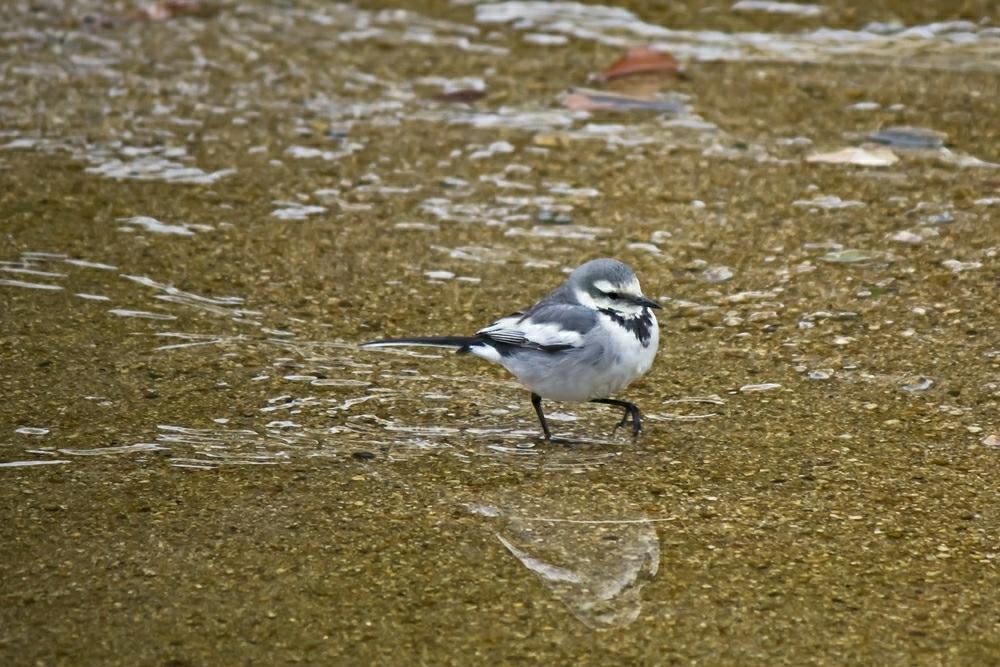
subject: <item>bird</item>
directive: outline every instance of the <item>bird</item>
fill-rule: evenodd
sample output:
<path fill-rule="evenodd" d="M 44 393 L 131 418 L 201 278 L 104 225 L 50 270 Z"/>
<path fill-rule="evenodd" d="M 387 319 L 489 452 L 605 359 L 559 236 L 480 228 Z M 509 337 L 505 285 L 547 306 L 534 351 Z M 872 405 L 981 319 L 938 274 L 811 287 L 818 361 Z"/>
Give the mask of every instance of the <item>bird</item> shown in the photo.
<path fill-rule="evenodd" d="M 641 411 L 633 402 L 610 398 L 650 370 L 659 345 L 658 323 L 653 311 L 661 308 L 660 304 L 644 295 L 634 271 L 623 262 L 610 258 L 597 258 L 575 268 L 563 283 L 529 307 L 497 320 L 470 336 L 431 336 L 381 339 L 361 343 L 362 349 L 402 346 L 424 346 L 455 349 L 459 354 L 471 354 L 503 366 L 529 391 L 545 440 L 550 441 L 552 436 L 542 405 L 542 399 L 561 402 L 589 402 L 612 405 L 625 410 L 615 429 L 630 425 L 634 440 L 642 431 Z"/>

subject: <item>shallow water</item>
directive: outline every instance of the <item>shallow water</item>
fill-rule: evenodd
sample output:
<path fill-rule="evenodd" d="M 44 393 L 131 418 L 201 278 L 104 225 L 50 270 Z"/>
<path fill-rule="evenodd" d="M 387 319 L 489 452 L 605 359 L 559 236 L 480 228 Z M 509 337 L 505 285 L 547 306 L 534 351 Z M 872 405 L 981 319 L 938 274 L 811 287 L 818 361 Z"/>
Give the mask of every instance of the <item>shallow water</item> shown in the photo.
<path fill-rule="evenodd" d="M 372 3 L 223 3 L 216 13 L 157 22 L 127 20 L 125 5 L 48 0 L 4 5 L 0 61 L 0 469 L 3 519 L 0 523 L 0 655 L 4 664 L 449 663 L 511 662 L 988 664 L 1000 660 L 1000 496 L 996 480 L 1000 437 L 1000 336 L 996 317 L 1000 240 L 1000 18 L 992 3 L 822 3 L 793 9 L 777 3 L 672 3 L 667 9 L 560 2 L 410 2 L 405 10 Z M 620 415 L 598 405 L 549 405 L 556 443 L 543 443 L 525 390 L 483 361 L 425 350 L 360 350 L 356 342 L 386 335 L 465 333 L 533 301 L 582 260 L 615 255 L 635 267 L 647 294 L 664 302 L 660 353 L 651 372 L 623 395 L 643 408 L 647 428 L 638 442 L 612 430 Z M 683 63 L 684 76 L 609 82 L 613 93 L 654 96 L 669 112 L 571 110 L 562 101 L 636 42 L 667 48 Z"/>

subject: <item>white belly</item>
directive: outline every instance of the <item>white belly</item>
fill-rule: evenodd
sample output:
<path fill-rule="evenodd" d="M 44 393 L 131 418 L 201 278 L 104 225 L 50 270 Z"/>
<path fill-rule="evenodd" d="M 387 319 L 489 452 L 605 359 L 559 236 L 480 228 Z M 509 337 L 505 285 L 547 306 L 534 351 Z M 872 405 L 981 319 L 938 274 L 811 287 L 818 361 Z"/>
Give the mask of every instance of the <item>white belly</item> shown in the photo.
<path fill-rule="evenodd" d="M 618 354 L 617 360 L 609 365 L 605 372 L 595 374 L 595 382 L 590 396 L 582 400 L 589 400 L 593 398 L 604 398 L 621 391 L 648 371 L 652 364 L 657 351 L 659 338 L 658 323 L 654 315 L 652 319 L 649 343 L 644 346 L 632 333 L 611 325 L 615 324 L 604 314 L 600 315 L 602 323 L 613 331 L 612 340 L 612 347 Z"/>
<path fill-rule="evenodd" d="M 625 388 L 648 371 L 652 364 L 658 348 L 658 327 L 654 316 L 648 343 L 644 345 L 630 332 L 623 329 L 601 314 L 601 323 L 604 333 L 586 335 L 583 348 L 552 356 L 542 353 L 507 359 L 491 359 L 504 365 L 528 389 L 545 399 L 570 402 L 583 402 L 598 398 L 607 398 Z"/>

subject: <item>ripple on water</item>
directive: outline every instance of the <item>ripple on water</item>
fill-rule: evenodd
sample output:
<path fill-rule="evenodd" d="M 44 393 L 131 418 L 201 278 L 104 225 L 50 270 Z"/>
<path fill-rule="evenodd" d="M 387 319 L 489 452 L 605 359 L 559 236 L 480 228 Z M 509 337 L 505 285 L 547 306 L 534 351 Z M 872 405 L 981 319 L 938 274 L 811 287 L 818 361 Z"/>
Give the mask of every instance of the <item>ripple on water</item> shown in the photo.
<path fill-rule="evenodd" d="M 112 144 L 108 146 L 92 146 L 76 155 L 91 164 L 84 170 L 88 173 L 116 180 L 162 181 L 169 183 L 198 184 L 212 184 L 236 172 L 235 168 L 226 168 L 214 171 L 207 171 L 183 162 L 191 160 L 183 147 L 137 147 Z"/>
<path fill-rule="evenodd" d="M 535 468 L 581 471 L 605 464 L 621 454 L 624 440 L 571 435 L 540 447 L 537 428 L 497 425 L 498 416 L 491 414 L 465 418 L 462 424 L 437 423 L 441 409 L 434 406 L 452 399 L 444 395 L 428 401 L 418 389 L 402 394 L 393 390 L 368 388 L 364 394 L 346 397 L 285 394 L 269 398 L 259 410 L 261 426 L 230 427 L 228 418 L 216 419 L 210 427 L 160 425 L 153 445 L 170 451 L 171 464 L 198 467 L 244 464 L 275 464 L 303 458 L 337 458 L 364 450 L 388 461 L 409 459 L 433 451 L 445 451 L 465 462 L 474 460 L 501 465 L 517 464 Z M 358 406 L 375 402 L 387 414 L 408 410 L 400 402 L 412 398 L 421 405 L 413 416 L 404 419 L 357 411 Z M 337 392 L 350 391 L 371 383 L 364 381 L 342 381 L 329 386 Z M 441 380 L 417 376 L 409 379 L 419 383 L 435 383 Z M 532 422 L 530 410 L 523 410 L 518 421 Z M 578 423 L 576 415 L 565 415 L 565 423 Z M 135 448 L 146 448 L 150 443 L 138 443 Z M 591 427 L 581 424 L 578 430 L 585 431 Z M 307 384 L 296 379 L 293 384 Z"/>
<path fill-rule="evenodd" d="M 50 434 L 50 429 L 42 427 L 34 427 L 22 426 L 15 429 L 15 433 L 26 435 L 41 436 Z"/>
<path fill-rule="evenodd" d="M 839 64 L 882 62 L 914 67 L 933 67 L 960 70 L 972 67 L 995 72 L 1000 66 L 1000 42 L 988 26 L 965 21 L 948 21 L 906 28 L 900 25 L 872 24 L 860 30 L 839 30 L 822 28 L 794 33 L 738 32 L 729 33 L 710 30 L 675 30 L 644 21 L 628 9 L 566 1 L 547 2 L 509 0 L 475 5 L 476 21 L 490 25 L 508 25 L 517 30 L 558 34 L 621 48 L 644 42 L 684 60 L 716 61 L 720 60 L 827 63 Z M 772 6 L 789 3 L 766 3 Z"/>
<path fill-rule="evenodd" d="M 469 511 L 483 518 L 503 547 L 529 571 L 583 624 L 593 629 L 608 629 L 625 627 L 636 620 L 641 612 L 643 588 L 656 577 L 660 566 L 660 540 L 654 524 L 673 518 L 648 518 L 616 507 L 605 498 L 595 501 L 584 492 L 575 495 L 571 504 L 556 498 L 506 497 L 499 500 L 478 499 L 465 505 Z"/>
<path fill-rule="evenodd" d="M 69 460 L 47 459 L 41 460 L 28 460 L 16 461 L 0 462 L 0 467 L 6 468 L 19 467 L 28 467 L 67 464 L 71 462 Z"/>
<path fill-rule="evenodd" d="M 43 283 L 37 283 L 18 280 L 4 279 L 0 279 L 0 286 L 4 286 L 21 288 L 39 290 L 44 290 L 55 291 L 62 290 L 63 286 Z"/>
<path fill-rule="evenodd" d="M 155 443 L 137 443 L 130 445 L 101 447 L 91 448 L 60 448 L 56 450 L 60 453 L 68 455 L 79 456 L 97 456 L 125 454 L 143 452 L 163 451 L 165 448 Z"/>
<path fill-rule="evenodd" d="M 193 236 L 196 229 L 202 230 L 211 229 L 211 227 L 200 225 L 189 225 L 184 223 L 174 224 L 165 224 L 154 218 L 147 216 L 135 216 L 126 218 L 119 218 L 117 221 L 130 227 L 123 227 L 122 230 L 133 231 L 136 227 L 150 233 L 166 235 Z"/>

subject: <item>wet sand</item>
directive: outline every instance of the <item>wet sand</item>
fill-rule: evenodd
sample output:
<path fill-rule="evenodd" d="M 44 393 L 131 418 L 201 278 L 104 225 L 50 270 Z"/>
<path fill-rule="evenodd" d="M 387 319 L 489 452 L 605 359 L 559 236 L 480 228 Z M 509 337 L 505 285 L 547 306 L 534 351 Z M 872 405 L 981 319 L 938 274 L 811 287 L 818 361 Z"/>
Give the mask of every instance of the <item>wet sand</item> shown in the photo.
<path fill-rule="evenodd" d="M 659 13 L 633 4 L 634 18 L 588 36 L 577 30 L 593 13 L 554 26 L 536 15 L 531 26 L 485 23 L 473 8 L 426 2 L 404 14 L 318 3 L 225 7 L 214 17 L 103 26 L 84 20 L 104 5 L 12 4 L 0 103 L 0 392 L 0 662 L 7 664 L 689 664 L 989 664 L 1000 660 L 1000 504 L 995 472 L 1000 451 L 1000 335 L 995 314 L 1000 226 L 1000 161 L 996 10 L 981 2 L 935 13 L 903 3 L 838 4 L 813 18 L 679 6 Z M 620 415 L 602 405 L 552 405 L 557 443 L 542 443 L 527 395 L 500 369 L 469 357 L 359 350 L 355 343 L 382 335 L 467 333 L 538 298 L 577 263 L 606 254 L 633 265 L 647 294 L 664 301 L 660 354 L 650 374 L 624 392 L 647 416 L 639 441 L 610 432 Z M 684 110 L 672 115 L 567 111 L 558 97 L 622 55 L 614 40 L 635 41 L 639 26 L 669 26 L 687 77 L 649 83 Z M 809 157 L 850 147 L 879 148 L 862 137 L 893 126 L 914 128 L 906 138 L 944 143 L 919 150 L 889 145 L 898 162 L 885 167 L 810 163 Z M 709 58 L 707 30 L 771 32 L 785 51 Z M 826 27 L 862 32 L 869 21 L 897 21 L 920 32 L 883 27 L 877 44 L 844 55 L 811 31 Z M 434 102 L 439 93 L 483 85 L 487 96 L 469 105 Z M 608 87 L 631 95 L 639 84 L 618 81 Z M 932 30 L 933 22 L 962 19 L 973 23 Z"/>

